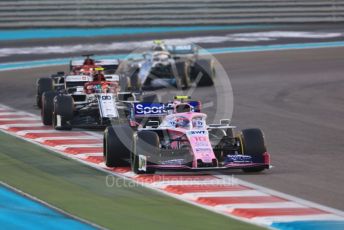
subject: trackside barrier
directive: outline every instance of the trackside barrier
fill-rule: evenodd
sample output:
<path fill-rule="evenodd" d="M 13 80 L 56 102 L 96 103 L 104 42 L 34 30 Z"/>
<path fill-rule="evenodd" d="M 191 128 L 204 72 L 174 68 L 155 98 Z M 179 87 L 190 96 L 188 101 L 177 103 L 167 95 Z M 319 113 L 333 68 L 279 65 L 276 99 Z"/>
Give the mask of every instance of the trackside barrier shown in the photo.
<path fill-rule="evenodd" d="M 146 26 L 209 25 L 250 24 L 277 23 L 299 23 L 340 22 L 344 22 L 344 0 L 296 0 L 292 1 L 288 0 L 181 0 L 119 0 L 115 1 L 107 0 L 99 0 L 95 1 L 85 0 L 59 1 L 47 0 L 43 1 L 31 0 L 4 0 L 0 2 L 0 28 L 57 27 L 83 27 Z"/>

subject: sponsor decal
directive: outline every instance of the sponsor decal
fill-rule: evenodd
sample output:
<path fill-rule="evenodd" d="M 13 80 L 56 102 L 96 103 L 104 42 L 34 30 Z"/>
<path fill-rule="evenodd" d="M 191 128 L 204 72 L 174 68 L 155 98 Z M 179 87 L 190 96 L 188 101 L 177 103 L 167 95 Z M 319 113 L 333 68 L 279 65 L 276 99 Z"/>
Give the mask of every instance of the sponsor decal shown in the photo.
<path fill-rule="evenodd" d="M 193 127 L 196 128 L 201 128 L 205 127 L 205 122 L 202 120 L 193 120 Z"/>
<path fill-rule="evenodd" d="M 209 146 L 208 139 L 205 137 L 193 137 L 192 140 L 193 146 L 198 147 L 207 147 Z"/>
<path fill-rule="evenodd" d="M 134 103 L 134 114 L 137 116 L 145 116 L 150 115 L 161 116 L 166 114 L 168 108 L 171 108 L 171 105 L 167 104 L 159 103 Z"/>
<path fill-rule="evenodd" d="M 213 150 L 210 148 L 202 147 L 199 147 L 195 148 L 195 151 L 201 153 L 201 152 L 205 152 L 208 157 L 208 154 L 206 152 L 210 152 Z"/>
<path fill-rule="evenodd" d="M 202 130 L 198 130 L 194 131 L 190 131 L 190 135 L 206 135 L 206 131 Z"/>
<path fill-rule="evenodd" d="M 68 75 L 70 76 L 66 76 L 65 79 L 66 82 L 75 82 L 80 81 L 85 82 L 83 81 L 88 81 L 90 80 L 87 76 L 83 75 Z"/>
<path fill-rule="evenodd" d="M 243 155 L 237 154 L 239 155 L 227 155 L 225 161 L 225 163 L 252 163 L 252 157 L 247 155 Z"/>
<path fill-rule="evenodd" d="M 178 54 L 183 54 L 194 53 L 194 49 L 192 48 L 195 48 L 191 45 L 166 45 L 167 50 L 171 52 L 172 53 L 176 54 L 180 53 Z"/>
<path fill-rule="evenodd" d="M 112 98 L 112 96 L 106 95 L 102 95 L 101 98 L 101 100 L 111 100 Z"/>
<path fill-rule="evenodd" d="M 145 102 L 141 102 L 139 103 L 134 103 L 134 112 L 135 116 L 150 116 L 148 115 L 159 116 L 166 115 L 169 109 L 170 111 L 173 107 L 173 103 L 153 103 Z M 198 112 L 198 110 L 195 110 L 198 108 L 199 104 L 199 102 L 195 101 L 191 101 L 187 103 L 191 106 L 192 110 L 192 112 Z"/>
<path fill-rule="evenodd" d="M 207 147 L 211 146 L 209 142 L 208 133 L 208 131 L 204 130 L 192 130 L 187 132 L 187 135 L 193 147 L 198 148 Z"/>
<path fill-rule="evenodd" d="M 160 161 L 159 164 L 164 165 L 182 165 L 186 163 L 185 160 L 186 159 L 172 159 L 170 160 Z"/>
<path fill-rule="evenodd" d="M 112 94 L 100 94 L 99 107 L 101 114 L 102 117 L 115 118 L 119 116 L 116 104 L 115 103 L 114 98 Z"/>

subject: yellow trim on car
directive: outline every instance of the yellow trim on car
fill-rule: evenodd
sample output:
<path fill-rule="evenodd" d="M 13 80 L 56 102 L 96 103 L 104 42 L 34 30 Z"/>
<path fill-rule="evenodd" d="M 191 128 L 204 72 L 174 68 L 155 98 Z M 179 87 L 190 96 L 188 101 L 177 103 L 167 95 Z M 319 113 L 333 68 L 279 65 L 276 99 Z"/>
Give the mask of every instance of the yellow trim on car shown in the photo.
<path fill-rule="evenodd" d="M 237 138 L 239 139 L 241 150 L 241 154 L 244 154 L 244 150 L 242 137 L 240 133 L 238 136 L 237 134 Z"/>

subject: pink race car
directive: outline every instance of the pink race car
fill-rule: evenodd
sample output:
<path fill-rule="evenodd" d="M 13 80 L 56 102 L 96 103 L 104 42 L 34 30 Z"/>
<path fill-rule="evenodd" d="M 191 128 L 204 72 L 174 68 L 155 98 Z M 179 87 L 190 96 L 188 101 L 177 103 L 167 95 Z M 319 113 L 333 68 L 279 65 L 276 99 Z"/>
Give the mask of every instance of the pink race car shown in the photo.
<path fill-rule="evenodd" d="M 122 167 L 130 165 L 133 171 L 138 174 L 147 173 L 153 173 L 157 170 L 189 170 L 193 171 L 202 170 L 210 170 L 241 169 L 246 172 L 259 172 L 270 168 L 270 156 L 267 152 L 264 140 L 263 132 L 259 129 L 246 129 L 239 132 L 235 132 L 235 126 L 231 126 L 229 120 L 221 120 L 220 124 L 206 124 L 207 115 L 200 112 L 200 103 L 196 101 L 188 101 L 186 97 L 176 97 L 175 101 L 166 104 L 160 103 L 135 103 L 131 114 L 131 125 L 139 120 L 139 125 L 134 129 L 128 126 L 120 125 L 109 127 L 105 130 L 104 137 L 104 156 L 105 162 L 108 167 Z"/>

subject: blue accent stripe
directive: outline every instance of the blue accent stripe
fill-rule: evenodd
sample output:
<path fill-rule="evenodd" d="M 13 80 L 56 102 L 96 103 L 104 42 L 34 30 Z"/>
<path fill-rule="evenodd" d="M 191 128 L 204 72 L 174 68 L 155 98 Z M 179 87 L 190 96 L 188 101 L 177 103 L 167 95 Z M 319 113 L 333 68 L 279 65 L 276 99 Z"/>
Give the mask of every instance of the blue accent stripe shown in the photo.
<path fill-rule="evenodd" d="M 37 202 L 20 195 L 7 188 L 0 186 L 0 225 L 2 229 L 81 229 L 90 230 L 95 228 L 91 226 L 72 218 L 62 214 L 52 209 Z"/>
<path fill-rule="evenodd" d="M 272 227 L 281 230 L 343 230 L 344 228 L 344 221 L 297 221 L 293 222 L 283 222 L 274 223 L 270 226 Z"/>
<path fill-rule="evenodd" d="M 216 54 L 233 53 L 251 52 L 272 51 L 288 50 L 299 49 L 308 49 L 323 48 L 340 47 L 344 47 L 344 41 L 337 41 L 333 42 L 306 43 L 287 44 L 273 45 L 249 46 L 241 47 L 237 47 L 217 48 L 208 49 L 204 52 L 206 53 Z M 70 58 L 63 58 L 61 59 L 55 59 L 45 60 L 31 61 L 8 63 L 4 63 L 0 64 L 0 71 L 16 69 L 21 69 L 39 67 L 57 65 L 66 65 L 70 62 Z M 112 58 L 117 59 L 121 59 L 125 58 L 128 54 L 119 54 L 117 55 L 108 55 L 98 56 L 95 58 L 102 59 L 107 59 Z"/>
<path fill-rule="evenodd" d="M 253 29 L 270 28 L 275 27 L 270 25 L 233 25 L 231 26 L 197 26 L 163 27 L 124 27 L 102 28 L 96 28 L 78 29 L 74 28 L 64 29 L 33 29 L 11 30 L 0 30 L 0 40 L 13 40 L 36 39 L 61 38 L 78 37 L 110 36 L 112 36 L 151 33 L 178 32 L 206 31 L 223 30 L 232 30 Z"/>
<path fill-rule="evenodd" d="M 334 42 L 325 42 L 309 43 L 305 43 L 283 44 L 270 45 L 250 46 L 241 47 L 219 48 L 215 48 L 207 51 L 213 54 L 230 53 L 250 52 L 271 51 L 285 50 L 302 49 L 326 48 L 337 47 L 344 47 L 344 41 L 336 41 Z"/>

